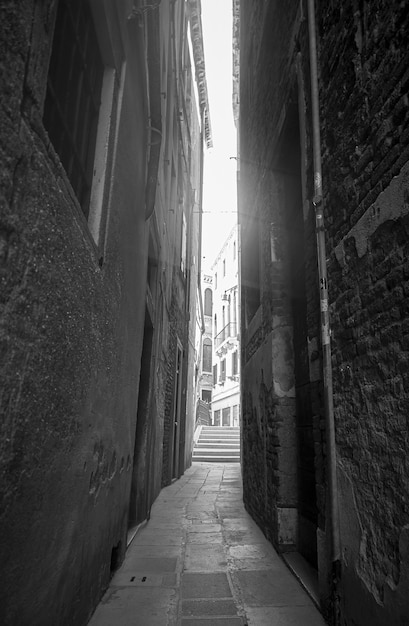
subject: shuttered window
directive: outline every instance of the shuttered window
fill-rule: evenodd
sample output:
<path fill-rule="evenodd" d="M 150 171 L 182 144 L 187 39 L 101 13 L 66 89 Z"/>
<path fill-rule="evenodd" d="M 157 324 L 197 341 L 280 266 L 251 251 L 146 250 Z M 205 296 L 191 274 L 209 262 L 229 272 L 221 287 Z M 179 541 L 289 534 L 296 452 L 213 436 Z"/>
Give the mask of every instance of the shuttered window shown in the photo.
<path fill-rule="evenodd" d="M 88 218 L 99 111 L 104 70 L 88 0 L 59 0 L 48 79 L 43 121 L 52 144 L 60 159 L 84 213 Z"/>

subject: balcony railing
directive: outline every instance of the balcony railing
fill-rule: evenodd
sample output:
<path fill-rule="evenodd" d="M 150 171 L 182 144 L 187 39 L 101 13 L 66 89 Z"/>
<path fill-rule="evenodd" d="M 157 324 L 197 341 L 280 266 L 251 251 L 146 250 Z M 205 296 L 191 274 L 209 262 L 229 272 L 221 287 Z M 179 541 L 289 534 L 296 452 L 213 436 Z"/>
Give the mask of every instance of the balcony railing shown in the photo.
<path fill-rule="evenodd" d="M 215 349 L 217 350 L 224 341 L 228 339 L 237 337 L 237 322 L 230 322 L 218 333 L 215 339 Z"/>

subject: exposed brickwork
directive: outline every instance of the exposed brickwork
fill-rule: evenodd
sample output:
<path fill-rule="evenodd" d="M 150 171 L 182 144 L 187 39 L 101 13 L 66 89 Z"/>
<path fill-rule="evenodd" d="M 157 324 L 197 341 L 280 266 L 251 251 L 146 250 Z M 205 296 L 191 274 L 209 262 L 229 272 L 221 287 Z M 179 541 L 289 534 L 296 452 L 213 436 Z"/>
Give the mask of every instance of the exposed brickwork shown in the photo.
<path fill-rule="evenodd" d="M 328 224 L 331 244 L 336 245 L 377 197 L 408 160 L 409 115 L 408 104 L 409 73 L 407 65 L 407 47 L 404 41 L 409 18 L 409 7 L 403 2 L 378 3 L 376 9 L 365 1 L 359 9 L 353 2 L 345 2 L 341 8 L 323 10 L 320 21 L 321 51 L 331 48 L 331 54 L 321 54 L 322 100 L 324 139 L 324 174 L 328 199 Z M 345 33 L 340 36 L 338 19 L 342 21 Z"/>
<path fill-rule="evenodd" d="M 332 330 L 334 396 L 338 469 L 338 492 L 341 522 L 342 571 L 339 589 L 341 623 L 356 626 L 407 623 L 409 607 L 405 586 L 408 579 L 407 554 L 408 505 L 407 418 L 409 402 L 407 376 L 409 362 L 408 315 L 409 153 L 409 49 L 405 38 L 409 25 L 409 5 L 404 2 L 349 2 L 316 4 L 318 42 L 324 201 Z M 298 446 L 313 444 L 318 539 L 321 543 L 318 565 L 324 574 L 329 554 L 324 537 L 328 529 L 326 473 L 326 433 L 322 398 L 317 270 L 314 217 L 311 208 L 313 173 L 312 169 L 308 34 L 305 19 L 296 25 L 297 4 L 307 17 L 306 3 L 289 3 L 284 12 L 274 5 L 262 15 L 252 11 L 251 3 L 242 0 L 240 141 L 241 167 L 240 205 L 243 234 L 243 349 L 243 443 L 245 494 L 252 513 L 277 541 L 271 503 L 265 500 L 267 473 L 277 486 L 277 465 L 266 463 L 266 446 L 273 450 L 276 443 L 269 438 L 264 423 L 276 427 L 277 407 L 268 413 L 256 371 L 263 370 L 267 391 L 274 398 L 274 388 L 269 385 L 266 351 L 272 329 L 286 323 L 293 329 L 295 356 L 295 381 L 307 373 L 308 389 L 303 386 L 302 397 L 308 400 L 309 430 L 297 430 Z M 281 162 L 280 135 L 298 91 L 299 99 L 305 258 L 305 315 L 308 355 L 301 355 L 297 347 L 297 315 L 288 310 L 288 245 L 295 236 L 280 213 L 280 188 L 267 179 Z M 249 321 L 245 310 L 251 294 L 245 279 L 258 274 L 247 270 L 252 262 L 246 237 L 260 248 L 259 289 L 261 310 Z M 271 225 L 276 235 L 272 251 L 283 264 L 270 263 Z M 302 521 L 303 484 L 299 476 L 297 507 Z M 269 492 L 279 506 L 279 491 Z M 321 588 L 323 601 L 329 588 Z M 277 450 L 284 444 L 278 435 Z M 252 225 L 260 223 L 256 236 Z"/>
<path fill-rule="evenodd" d="M 176 355 L 177 337 L 174 322 L 173 308 L 172 306 L 170 317 L 165 375 L 164 379 L 165 383 L 164 426 L 163 449 L 162 480 L 162 486 L 168 485 L 171 481 L 171 455 L 173 443 L 171 439 L 173 433 L 172 426 L 173 413 L 176 359 Z"/>
<path fill-rule="evenodd" d="M 350 506 L 361 527 L 354 540 L 347 534 L 345 549 L 349 563 L 354 563 L 361 584 L 377 602 L 384 603 L 384 612 L 378 612 L 373 623 L 394 623 L 409 613 L 409 605 L 400 594 L 403 590 L 402 533 L 409 522 L 407 445 L 408 369 L 406 262 L 408 251 L 408 226 L 407 191 L 390 196 L 383 202 L 381 192 L 388 193 L 394 177 L 403 178 L 402 187 L 407 190 L 407 176 L 403 169 L 409 158 L 408 62 L 409 53 L 405 37 L 409 24 L 409 6 L 402 2 L 378 3 L 376 9 L 366 2 L 357 5 L 347 1 L 339 11 L 325 10 L 320 18 L 322 98 L 324 153 L 324 174 L 330 250 L 337 246 L 330 263 L 330 290 L 332 306 L 334 381 L 338 450 L 342 471 L 351 488 L 341 490 L 341 511 Z M 346 618 L 363 625 L 366 619 L 357 605 L 356 597 L 345 597 Z M 344 26 L 342 34 L 339 29 L 339 20 Z M 357 237 L 354 227 L 361 231 Z M 323 53 L 331 48 L 332 54 Z"/>
<path fill-rule="evenodd" d="M 181 278 L 175 271 L 172 288 L 172 296 L 169 317 L 169 324 L 166 366 L 166 376 L 164 380 L 165 394 L 164 432 L 163 445 L 162 486 L 169 485 L 172 479 L 174 420 L 176 362 L 178 339 L 182 348 L 184 357 L 182 368 L 182 381 L 185 380 L 185 370 L 187 363 L 186 355 L 188 351 L 186 318 L 184 308 L 183 292 L 181 288 Z M 179 441 L 183 441 L 185 424 L 186 398 L 182 393 L 181 397 L 180 418 L 178 422 L 179 432 Z M 179 475 L 179 467 L 175 471 Z M 187 387 L 181 382 L 184 389 Z"/>
<path fill-rule="evenodd" d="M 409 391 L 407 383 L 408 360 L 407 288 L 408 274 L 407 267 L 409 217 L 383 223 L 369 239 L 367 253 L 359 259 L 353 238 L 345 241 L 346 264 L 342 269 L 334 262 L 332 266 L 332 276 L 334 351 L 334 385 L 337 426 L 337 438 L 344 471 L 353 485 L 356 511 L 365 533 L 360 536 L 361 547 L 357 563 L 360 575 L 378 601 L 384 601 L 385 586 L 391 582 L 394 586 L 399 584 L 401 563 L 399 545 L 401 532 L 408 522 L 409 509 L 406 496 L 408 488 L 407 436 L 407 410 L 409 403 Z"/>

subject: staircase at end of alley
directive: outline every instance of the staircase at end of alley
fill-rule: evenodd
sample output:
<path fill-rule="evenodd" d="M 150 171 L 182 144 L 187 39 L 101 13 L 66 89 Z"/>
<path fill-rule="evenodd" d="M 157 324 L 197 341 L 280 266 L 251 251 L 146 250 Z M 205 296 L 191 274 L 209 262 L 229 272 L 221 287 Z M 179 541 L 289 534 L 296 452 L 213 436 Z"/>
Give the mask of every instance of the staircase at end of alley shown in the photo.
<path fill-rule="evenodd" d="M 224 463 L 236 463 L 240 462 L 240 429 L 236 427 L 201 426 L 200 433 L 195 445 L 192 458 L 193 462 Z"/>

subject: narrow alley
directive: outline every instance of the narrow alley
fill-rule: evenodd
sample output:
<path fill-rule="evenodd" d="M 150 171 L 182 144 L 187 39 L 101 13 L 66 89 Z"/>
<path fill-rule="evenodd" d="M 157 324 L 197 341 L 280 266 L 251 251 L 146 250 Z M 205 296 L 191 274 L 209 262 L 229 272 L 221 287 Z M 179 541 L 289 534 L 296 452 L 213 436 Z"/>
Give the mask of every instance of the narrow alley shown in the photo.
<path fill-rule="evenodd" d="M 409 37 L 409 0 L 358 0 L 0 0 L 0 626 L 409 626 Z M 307 592 L 301 568 L 316 582 Z"/>
<path fill-rule="evenodd" d="M 179 480 L 164 488 L 153 505 L 149 521 L 139 530 L 128 549 L 123 565 L 114 575 L 109 588 L 90 621 L 88 626 L 273 626 L 324 626 L 325 622 L 309 596 L 243 507 L 240 463 L 194 463 Z"/>

